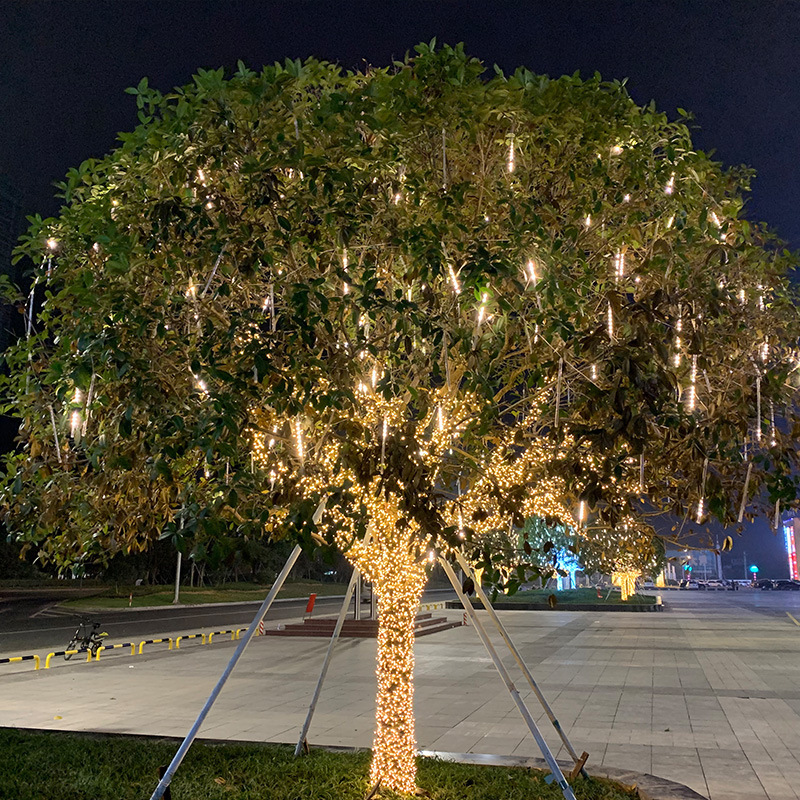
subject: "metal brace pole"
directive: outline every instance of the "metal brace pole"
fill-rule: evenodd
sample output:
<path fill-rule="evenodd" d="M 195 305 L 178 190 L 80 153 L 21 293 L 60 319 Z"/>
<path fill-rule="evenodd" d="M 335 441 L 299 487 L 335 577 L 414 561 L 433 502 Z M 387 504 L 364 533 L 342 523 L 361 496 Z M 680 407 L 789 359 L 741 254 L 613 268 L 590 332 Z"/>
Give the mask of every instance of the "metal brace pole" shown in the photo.
<path fill-rule="evenodd" d="M 150 800 L 160 800 L 200 729 L 213 704 L 219 695 L 223 687 L 256 631 L 260 623 L 269 609 L 301 552 L 301 548 L 298 544 L 291 553 L 284 567 L 279 575 L 239 644 L 220 678 L 205 703 L 201 711 L 158 784 L 151 796 Z"/>
<path fill-rule="evenodd" d="M 361 610 L 362 588 L 362 582 L 360 574 L 357 570 L 353 573 L 358 576 L 355 585 L 354 619 L 355 620 L 361 620 Z"/>
<path fill-rule="evenodd" d="M 574 749 L 550 706 L 534 679 L 530 671 L 499 618 L 491 603 L 474 575 L 468 562 L 461 552 L 456 551 L 455 556 L 458 563 L 467 575 L 473 579 L 476 592 L 488 614 L 513 656 L 516 662 L 554 727 L 576 765 L 580 762 L 580 758 Z M 583 767 L 581 771 L 584 777 L 589 777 Z"/>
<path fill-rule="evenodd" d="M 355 586 L 360 579 L 359 569 L 354 568 L 327 651 L 313 697 L 294 752 L 295 758 L 303 752 L 304 747 L 318 700 L 321 694 L 322 687 L 332 658 L 334 647 L 337 642 L 347 614 Z"/>
<path fill-rule="evenodd" d="M 553 779 L 561 789 L 565 800 L 576 800 L 573 792 L 536 724 L 490 640 L 472 605 L 471 601 L 465 596 L 449 563 L 440 555 L 439 560 L 466 612 L 469 616 L 482 642 L 493 661 L 496 668 L 536 742 L 553 775 Z"/>

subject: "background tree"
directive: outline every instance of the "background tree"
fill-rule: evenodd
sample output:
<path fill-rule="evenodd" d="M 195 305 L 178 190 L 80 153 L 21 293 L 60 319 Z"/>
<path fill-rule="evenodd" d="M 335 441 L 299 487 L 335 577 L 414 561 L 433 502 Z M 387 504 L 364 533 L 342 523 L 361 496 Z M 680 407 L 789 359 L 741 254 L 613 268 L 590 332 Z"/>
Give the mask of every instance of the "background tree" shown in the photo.
<path fill-rule="evenodd" d="M 531 566 L 546 581 L 552 578 L 568 576 L 573 580 L 575 572 L 583 570 L 580 554 L 581 541 L 575 530 L 562 524 L 547 525 L 543 519 L 536 517 L 527 520 L 521 532 L 519 547 L 524 564 Z"/>
<path fill-rule="evenodd" d="M 615 531 L 600 528 L 592 529 L 589 535 L 582 538 L 580 546 L 580 559 L 587 574 L 611 575 L 612 582 L 620 586 L 623 601 L 635 592 L 637 578 L 645 576 L 656 578 L 666 565 L 664 540 L 654 534 L 653 529 L 632 517 L 626 519 Z"/>
<path fill-rule="evenodd" d="M 11 531 L 57 565 L 145 548 L 182 514 L 206 538 L 291 535 L 338 546 L 373 582 L 379 597 L 378 703 L 372 781 L 401 792 L 414 788 L 413 621 L 431 548 L 472 544 L 479 554 L 481 537 L 539 515 L 546 523 L 581 524 L 590 512 L 595 526 L 609 531 L 662 510 L 730 523 L 746 505 L 751 513 L 794 498 L 794 391 L 789 384 L 799 324 L 786 277 L 792 259 L 740 216 L 747 171 L 726 172 L 692 146 L 686 126 L 632 102 L 619 82 L 537 77 L 526 70 L 485 79 L 483 66 L 458 48 L 419 46 L 414 59 L 356 74 L 313 60 L 238 72 L 200 71 L 192 84 L 164 96 L 143 81 L 134 90 L 141 123 L 110 156 L 72 169 L 62 187 L 66 202 L 58 219 L 35 220 L 19 254 L 32 257 L 43 307 L 28 336 L 9 356 L 8 409 L 22 417 L 19 451 L 8 460 L 2 507 Z"/>

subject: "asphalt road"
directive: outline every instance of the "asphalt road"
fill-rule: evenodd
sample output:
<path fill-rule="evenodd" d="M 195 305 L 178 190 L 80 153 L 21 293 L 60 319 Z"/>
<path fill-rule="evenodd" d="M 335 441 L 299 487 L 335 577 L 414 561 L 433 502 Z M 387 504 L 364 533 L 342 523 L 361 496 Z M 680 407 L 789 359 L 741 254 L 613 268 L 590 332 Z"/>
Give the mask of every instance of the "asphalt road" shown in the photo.
<path fill-rule="evenodd" d="M 227 629 L 249 625 L 259 607 L 260 602 L 206 606 L 182 606 L 170 608 L 118 610 L 91 613 L 53 608 L 53 604 L 64 599 L 64 595 L 44 592 L 33 594 L 4 594 L 0 601 L 0 657 L 63 649 L 69 641 L 81 617 L 101 622 L 103 631 L 109 632 L 109 643 L 160 637 L 161 634 L 176 632 L 192 633 L 210 629 Z M 265 619 L 267 625 L 284 620 L 302 616 L 308 598 L 276 600 Z M 317 598 L 314 615 L 336 614 L 341 606 L 341 598 Z M 424 594 L 423 602 L 454 598 L 453 590 L 432 590 Z"/>

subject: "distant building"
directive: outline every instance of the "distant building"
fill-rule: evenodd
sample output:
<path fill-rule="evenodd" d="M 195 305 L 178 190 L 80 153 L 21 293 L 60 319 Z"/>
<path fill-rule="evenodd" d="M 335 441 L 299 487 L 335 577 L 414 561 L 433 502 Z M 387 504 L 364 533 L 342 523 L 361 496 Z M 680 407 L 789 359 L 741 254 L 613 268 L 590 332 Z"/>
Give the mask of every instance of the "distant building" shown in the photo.
<path fill-rule="evenodd" d="M 790 517 L 783 519 L 782 524 L 790 578 L 796 580 L 800 579 L 800 575 L 798 572 L 798 558 L 797 547 L 800 542 L 800 517 Z"/>
<path fill-rule="evenodd" d="M 717 553 L 712 550 L 686 549 L 680 550 L 668 548 L 665 553 L 667 560 L 665 570 L 665 577 L 668 581 L 673 580 L 699 580 L 722 579 L 721 559 Z"/>
<path fill-rule="evenodd" d="M 15 283 L 18 277 L 16 268 L 11 266 L 11 254 L 20 233 L 20 227 L 22 211 L 21 195 L 9 181 L 0 175 L 0 273 L 8 275 Z M 16 337 L 20 324 L 20 316 L 14 306 L 6 303 L 0 303 L 0 352 L 3 352 Z"/>

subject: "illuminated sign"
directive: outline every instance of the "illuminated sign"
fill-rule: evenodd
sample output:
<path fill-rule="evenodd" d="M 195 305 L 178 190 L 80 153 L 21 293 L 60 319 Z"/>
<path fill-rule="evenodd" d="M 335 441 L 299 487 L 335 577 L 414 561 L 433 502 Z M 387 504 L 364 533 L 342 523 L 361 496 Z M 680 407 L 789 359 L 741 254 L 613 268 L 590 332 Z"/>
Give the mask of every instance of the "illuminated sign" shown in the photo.
<path fill-rule="evenodd" d="M 794 520 L 790 520 L 783 526 L 787 552 L 790 578 L 796 580 L 800 577 L 798 573 L 797 553 L 794 526 Z"/>

